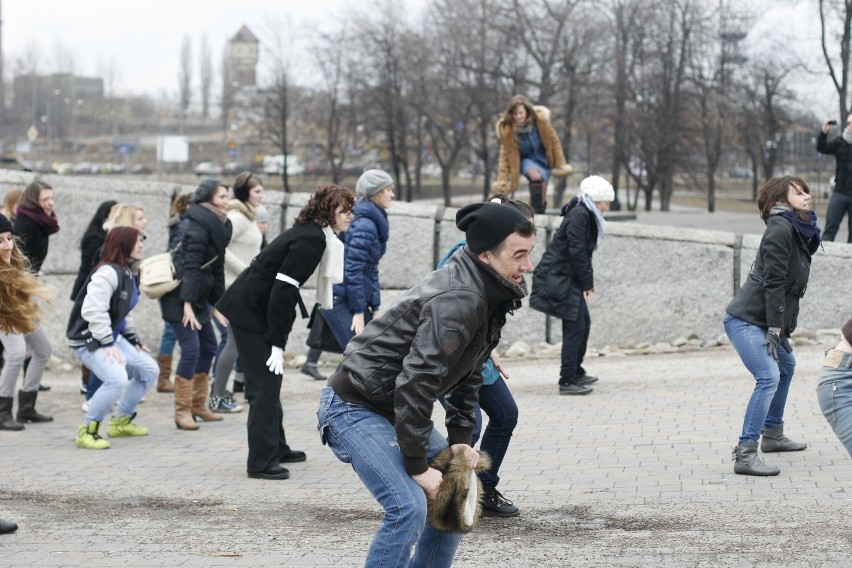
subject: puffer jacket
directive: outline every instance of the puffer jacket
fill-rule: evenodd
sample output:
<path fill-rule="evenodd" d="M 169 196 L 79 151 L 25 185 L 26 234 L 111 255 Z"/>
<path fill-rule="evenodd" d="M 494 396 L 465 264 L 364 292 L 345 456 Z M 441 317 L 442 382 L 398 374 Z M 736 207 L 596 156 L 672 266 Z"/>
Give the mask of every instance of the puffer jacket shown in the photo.
<path fill-rule="evenodd" d="M 355 216 L 344 236 L 345 249 L 344 264 L 344 282 L 334 285 L 333 290 L 334 295 L 345 300 L 350 313 L 355 314 L 364 313 L 368 307 L 377 312 L 381 305 L 379 272 L 378 265 L 385 252 L 389 235 L 389 224 L 386 211 L 368 199 L 359 199 L 356 203 L 354 209 Z"/>
<path fill-rule="evenodd" d="M 474 411 L 482 383 L 481 368 L 490 353 L 499 342 L 507 313 L 519 307 L 525 289 L 502 278 L 492 269 L 482 264 L 466 246 L 453 255 L 445 267 L 428 275 L 423 281 L 405 294 L 350 341 L 345 351 L 340 371 L 331 378 L 329 384 L 343 400 L 369 408 L 385 417 L 394 424 L 398 443 L 408 472 L 414 476 L 428 469 L 426 457 L 433 424 L 431 420 L 433 405 L 439 396 L 446 395 L 446 425 L 450 444 L 469 443 L 476 423 Z"/>
<path fill-rule="evenodd" d="M 530 307 L 555 317 L 569 321 L 575 321 L 578 317 L 584 291 L 594 288 L 594 279 L 592 257 L 596 245 L 598 228 L 593 213 L 576 198 L 568 205 L 571 206 L 561 224 L 534 271 L 532 288 L 530 296 Z"/>
<path fill-rule="evenodd" d="M 131 312 L 138 299 L 138 290 L 134 276 L 128 268 L 115 264 L 101 265 L 88 277 L 76 299 L 69 318 L 66 333 L 69 346 L 73 349 L 85 346 L 91 351 L 113 345 L 115 336 L 119 333 L 132 343 L 137 345 L 141 343 L 134 328 Z"/>
<path fill-rule="evenodd" d="M 727 313 L 742 320 L 762 328 L 780 328 L 782 336 L 789 336 L 796 329 L 800 298 L 804 296 L 808 284 L 811 258 L 807 243 L 792 223 L 781 215 L 774 215 L 769 217 L 754 263 L 742 287 L 726 308 Z"/>
<path fill-rule="evenodd" d="M 179 247 L 174 252 L 173 259 L 176 275 L 182 282 L 177 288 L 163 297 L 160 303 L 164 321 L 177 323 L 182 321 L 183 313 L 183 304 L 186 300 L 191 303 L 195 316 L 201 324 L 208 324 L 210 316 L 208 306 L 216 303 L 224 292 L 224 263 L 225 249 L 231 237 L 232 230 L 230 220 L 223 223 L 215 213 L 197 204 L 192 204 L 186 212 L 188 221 L 187 228 Z"/>
<path fill-rule="evenodd" d="M 519 147 L 514 132 L 514 125 L 506 122 L 502 116 L 495 125 L 496 136 L 500 144 L 497 180 L 491 189 L 512 192 L 518 190 L 521 163 Z M 550 112 L 545 106 L 534 106 L 533 124 L 538 130 L 539 136 L 546 153 L 548 165 L 551 170 L 565 166 L 566 162 L 560 140 L 549 120 Z"/>

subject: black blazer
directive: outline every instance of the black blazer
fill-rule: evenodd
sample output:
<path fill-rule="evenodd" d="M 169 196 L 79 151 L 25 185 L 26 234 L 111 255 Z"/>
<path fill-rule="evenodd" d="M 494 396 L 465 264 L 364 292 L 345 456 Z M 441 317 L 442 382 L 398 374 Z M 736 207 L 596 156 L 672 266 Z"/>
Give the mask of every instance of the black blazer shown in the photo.
<path fill-rule="evenodd" d="M 161 299 L 161 307 L 163 319 L 170 322 L 181 322 L 183 315 L 183 304 L 186 300 L 191 303 L 196 317 L 201 324 L 209 323 L 209 312 L 208 305 L 214 305 L 224 293 L 224 263 L 225 249 L 231 237 L 232 227 L 230 220 L 223 222 L 213 211 L 194 203 L 187 211 L 187 228 L 179 247 L 174 253 L 173 260 L 177 277 L 181 279 L 181 284 Z M 202 267 L 215 258 L 213 263 L 203 268 Z"/>
<path fill-rule="evenodd" d="M 298 287 L 286 281 L 282 276 L 297 281 L 300 287 L 308 280 L 319 264 L 326 247 L 325 235 L 318 223 L 312 221 L 305 224 L 297 224 L 283 232 L 259 253 L 248 267 L 241 273 L 215 306 L 227 318 L 232 326 L 265 336 L 270 345 L 284 349 L 296 315 L 295 309 L 301 299 Z"/>

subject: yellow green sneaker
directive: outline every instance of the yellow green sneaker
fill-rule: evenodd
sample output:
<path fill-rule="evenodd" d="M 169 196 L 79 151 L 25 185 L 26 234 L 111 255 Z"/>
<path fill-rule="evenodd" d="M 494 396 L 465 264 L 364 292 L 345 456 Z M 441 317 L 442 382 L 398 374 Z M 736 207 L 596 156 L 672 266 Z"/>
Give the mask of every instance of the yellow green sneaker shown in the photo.
<path fill-rule="evenodd" d="M 99 450 L 104 449 L 108 449 L 110 446 L 109 442 L 100 437 L 98 434 L 100 423 L 99 421 L 91 421 L 86 425 L 81 425 L 78 430 L 78 435 L 76 441 L 77 447 L 87 449 L 94 449 Z"/>
<path fill-rule="evenodd" d="M 135 418 L 136 414 L 135 411 L 132 415 L 128 416 L 111 417 L 108 428 L 108 434 L 110 437 L 131 436 L 147 436 L 149 433 L 149 429 L 145 427 L 135 425 L 131 422 Z"/>

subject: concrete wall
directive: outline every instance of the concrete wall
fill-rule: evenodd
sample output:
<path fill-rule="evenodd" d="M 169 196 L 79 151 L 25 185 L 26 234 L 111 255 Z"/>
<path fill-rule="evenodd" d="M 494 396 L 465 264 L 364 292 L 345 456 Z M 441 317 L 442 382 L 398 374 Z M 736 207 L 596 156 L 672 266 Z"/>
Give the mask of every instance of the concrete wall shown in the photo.
<path fill-rule="evenodd" d="M 591 306 L 592 324 L 591 346 L 667 341 L 693 334 L 705 340 L 723 335 L 721 323 L 725 307 L 753 261 L 760 240 L 758 236 L 710 231 L 611 222 L 602 248 L 594 256 L 598 300 Z M 71 352 L 64 348 L 64 333 L 71 302 L 68 296 L 79 266 L 79 240 L 96 207 L 107 198 L 144 206 L 149 222 L 145 246 L 148 255 L 166 249 L 169 199 L 173 191 L 192 191 L 194 187 L 126 178 L 43 176 L 54 188 L 61 232 L 51 237 L 50 252 L 44 265 L 44 280 L 56 288 L 56 298 L 46 322 L 57 356 L 71 360 Z M 387 253 L 381 264 L 384 306 L 388 306 L 402 291 L 416 284 L 463 234 L 454 227 L 455 208 L 397 202 L 390 209 L 391 235 Z M 799 326 L 807 329 L 836 328 L 849 317 L 850 306 L 837 291 L 840 283 L 849 281 L 852 264 L 852 246 L 827 242 L 815 257 L 809 288 L 802 304 Z M 549 320 L 539 312 L 524 308 L 511 317 L 504 334 L 505 345 L 521 339 L 533 344 L 547 340 L 558 343 L 561 339 L 560 320 Z M 309 195 L 267 192 L 264 200 L 270 212 L 270 237 L 289 226 Z M 155 348 L 162 329 L 158 303 L 144 298 L 134 315 L 145 340 Z M 559 226 L 562 217 L 539 215 L 536 220 L 539 229 L 534 260 L 539 261 L 551 233 Z M 24 172 L 0 170 L 0 194 L 13 187 L 23 188 L 34 177 Z M 304 322 L 298 319 L 290 338 L 288 351 L 301 352 L 307 333 Z M 302 291 L 307 306 L 314 302 L 313 279 Z"/>

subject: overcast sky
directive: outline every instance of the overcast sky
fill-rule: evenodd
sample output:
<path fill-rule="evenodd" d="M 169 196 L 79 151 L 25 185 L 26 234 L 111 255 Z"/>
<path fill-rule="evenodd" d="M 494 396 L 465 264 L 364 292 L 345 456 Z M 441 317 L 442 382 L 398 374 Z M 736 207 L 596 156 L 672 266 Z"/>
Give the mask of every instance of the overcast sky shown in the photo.
<path fill-rule="evenodd" d="M 206 34 L 212 49 L 214 70 L 218 78 L 223 47 L 244 23 L 262 39 L 270 33 L 270 22 L 288 22 L 302 40 L 297 49 L 318 29 L 336 29 L 341 21 L 356 12 L 373 11 L 386 2 L 405 3 L 409 9 L 403 11 L 410 17 L 421 11 L 431 0 L 2 0 L 2 45 L 8 79 L 11 75 L 15 60 L 35 44 L 42 54 L 41 73 L 55 70 L 52 60 L 59 47 L 69 52 L 75 64 L 75 73 L 86 76 L 101 76 L 111 60 L 118 71 L 115 87 L 118 94 L 143 93 L 159 96 L 164 92 L 174 99 L 177 95 L 179 58 L 182 42 L 187 35 L 191 38 L 194 52 L 194 83 L 198 84 L 198 55 L 202 35 Z M 814 0 L 752 0 L 751 8 L 761 17 L 753 25 L 750 39 L 768 45 L 767 51 L 790 48 L 812 54 L 810 67 L 818 72 L 826 68 L 819 49 L 819 28 Z M 821 117 L 836 113 L 836 98 L 826 72 L 815 75 L 798 75 L 795 87 L 801 104 Z M 296 73 L 311 67 L 299 64 Z M 303 53 L 301 61 L 310 62 L 310 57 Z"/>
<path fill-rule="evenodd" d="M 54 71 L 52 61 L 59 46 L 72 55 L 77 75 L 99 76 L 112 60 L 119 71 L 115 86 L 118 93 L 149 93 L 156 96 L 164 90 L 173 96 L 178 90 L 178 62 L 184 37 L 188 35 L 192 41 L 195 62 L 194 81 L 198 79 L 197 61 L 202 35 L 206 34 L 212 49 L 214 71 L 219 74 L 222 50 L 226 42 L 245 24 L 259 37 L 269 33 L 270 21 L 290 22 L 302 38 L 319 28 L 334 29 L 336 20 L 355 10 L 377 9 L 375 0 L 2 0 L 2 45 L 7 77 L 11 75 L 14 61 L 33 45 L 37 45 L 43 58 L 42 72 Z M 407 0 L 409 5 L 421 5 L 427 0 Z"/>

